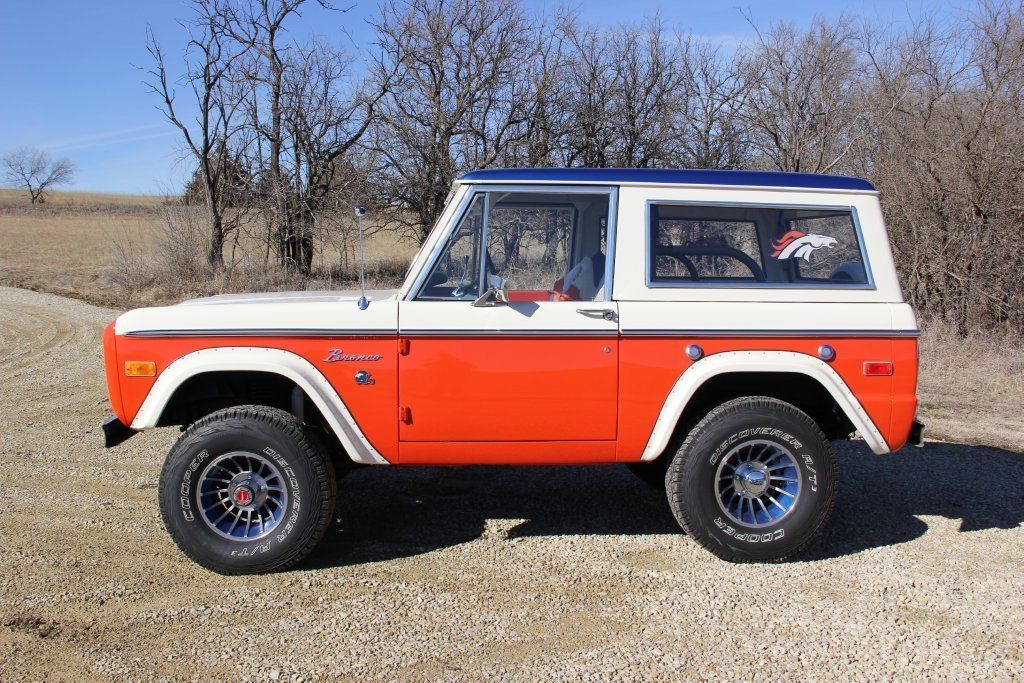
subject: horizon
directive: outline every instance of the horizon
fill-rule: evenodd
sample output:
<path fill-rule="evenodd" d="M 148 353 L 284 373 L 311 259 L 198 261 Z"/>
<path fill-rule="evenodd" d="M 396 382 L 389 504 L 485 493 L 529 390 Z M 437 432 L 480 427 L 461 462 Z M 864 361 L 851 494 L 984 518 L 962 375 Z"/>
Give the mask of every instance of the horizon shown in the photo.
<path fill-rule="evenodd" d="M 0 154 L 22 146 L 37 147 L 54 156 L 70 158 L 77 168 L 75 180 L 62 191 L 140 195 L 179 195 L 195 164 L 182 150 L 180 135 L 163 117 L 143 82 L 150 60 L 145 48 L 145 26 L 150 25 L 167 54 L 173 77 L 179 75 L 184 32 L 177 23 L 189 17 L 188 5 L 180 0 L 155 0 L 145 3 L 117 0 L 98 6 L 55 0 L 42 0 L 29 6 L 19 4 L 8 7 L 0 38 L 0 91 L 7 93 L 0 103 Z M 878 0 L 836 2 L 825 8 L 810 0 L 784 0 L 771 4 L 735 5 L 671 4 L 649 0 L 639 0 L 626 9 L 619 3 L 603 0 L 574 4 L 582 21 L 605 27 L 634 22 L 658 12 L 670 29 L 691 33 L 731 51 L 755 35 L 742 13 L 748 11 L 760 26 L 784 20 L 803 27 L 816 15 L 832 18 L 844 13 L 862 20 L 892 25 L 929 11 L 947 17 L 956 7 L 951 1 L 894 4 Z M 376 2 L 355 2 L 345 11 L 331 11 L 312 5 L 293 26 L 293 37 L 332 36 L 356 56 L 372 44 L 373 32 L 366 22 L 378 12 Z M 523 4 L 539 13 L 553 4 L 529 0 Z M 40 50 L 50 42 L 61 49 Z M 179 92 L 179 102 L 186 102 L 185 92 Z"/>

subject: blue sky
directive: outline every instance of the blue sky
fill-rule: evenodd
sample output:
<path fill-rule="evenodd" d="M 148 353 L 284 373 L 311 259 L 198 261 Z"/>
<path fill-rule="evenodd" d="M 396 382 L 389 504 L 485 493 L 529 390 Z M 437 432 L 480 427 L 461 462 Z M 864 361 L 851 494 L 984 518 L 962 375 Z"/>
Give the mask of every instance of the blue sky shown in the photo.
<path fill-rule="evenodd" d="M 185 0 L 105 0 L 98 2 L 75 0 L 0 0 L 0 153 L 27 144 L 73 160 L 80 169 L 73 190 L 142 193 L 178 192 L 193 166 L 182 154 L 179 139 L 155 107 L 156 101 L 142 83 L 144 75 L 139 68 L 150 64 L 145 49 L 145 26 L 151 24 L 169 57 L 179 53 L 184 36 L 177 22 L 190 15 Z M 816 13 L 833 16 L 844 11 L 885 23 L 901 21 L 922 7 L 937 7 L 940 13 L 948 11 L 949 4 L 919 0 L 904 3 L 881 0 L 838 1 L 785 0 L 734 2 L 692 2 L 680 0 L 603 0 L 574 3 L 584 20 L 603 25 L 634 21 L 657 10 L 670 25 L 734 46 L 752 33 L 740 13 L 743 7 L 761 24 L 780 19 L 804 24 Z M 377 3 L 353 0 L 346 14 L 311 7 L 293 27 L 298 36 L 312 33 L 329 38 L 336 36 L 356 49 L 373 39 L 365 21 L 376 13 Z M 526 2 L 539 8 L 552 3 Z"/>

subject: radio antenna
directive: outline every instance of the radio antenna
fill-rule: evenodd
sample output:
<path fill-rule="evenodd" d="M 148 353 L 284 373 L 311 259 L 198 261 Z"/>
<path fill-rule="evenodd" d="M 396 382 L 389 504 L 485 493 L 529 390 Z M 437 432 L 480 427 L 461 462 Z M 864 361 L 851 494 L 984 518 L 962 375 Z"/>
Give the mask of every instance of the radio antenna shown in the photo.
<path fill-rule="evenodd" d="M 357 217 L 358 231 L 359 258 L 360 276 L 360 291 L 361 295 L 357 304 L 360 310 L 365 310 L 368 306 L 368 301 L 365 295 L 365 266 L 363 246 L 363 216 L 366 211 L 366 207 L 360 203 L 355 206 L 355 213 Z"/>

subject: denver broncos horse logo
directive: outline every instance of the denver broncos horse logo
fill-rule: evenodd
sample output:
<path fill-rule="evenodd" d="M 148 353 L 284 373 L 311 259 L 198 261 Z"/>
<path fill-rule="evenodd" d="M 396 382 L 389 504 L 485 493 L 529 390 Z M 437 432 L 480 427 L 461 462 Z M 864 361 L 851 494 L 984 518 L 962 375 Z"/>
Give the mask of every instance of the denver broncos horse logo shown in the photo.
<path fill-rule="evenodd" d="M 775 250 L 772 254 L 772 258 L 781 259 L 802 258 L 809 263 L 812 251 L 825 247 L 832 248 L 837 244 L 837 240 L 832 237 L 812 233 L 807 234 L 797 230 L 791 230 L 782 236 L 779 240 L 773 241 L 773 246 Z"/>

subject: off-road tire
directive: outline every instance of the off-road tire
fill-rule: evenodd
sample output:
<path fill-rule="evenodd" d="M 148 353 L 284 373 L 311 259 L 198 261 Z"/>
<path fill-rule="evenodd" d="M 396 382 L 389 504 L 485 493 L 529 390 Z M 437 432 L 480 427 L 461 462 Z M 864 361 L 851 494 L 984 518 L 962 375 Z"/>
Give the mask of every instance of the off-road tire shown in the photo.
<path fill-rule="evenodd" d="M 780 561 L 804 549 L 819 535 L 831 514 L 835 502 L 837 487 L 837 469 L 830 443 L 814 421 L 795 406 L 770 397 L 744 397 L 727 402 L 712 410 L 690 431 L 672 459 L 666 478 L 668 500 L 673 513 L 683 530 L 702 546 L 720 558 L 732 562 L 763 562 Z M 745 527 L 734 522 L 721 508 L 716 490 L 719 459 L 724 457 L 734 445 L 753 438 L 776 443 L 789 450 L 795 458 L 801 481 L 799 494 L 790 513 L 772 524 L 756 527 Z"/>
<path fill-rule="evenodd" d="M 220 410 L 198 420 L 183 433 L 169 452 L 160 476 L 158 495 L 162 519 L 169 534 L 184 554 L 203 567 L 221 574 L 255 574 L 283 570 L 301 561 L 316 547 L 331 523 L 335 501 L 335 470 L 320 439 L 291 414 L 272 407 L 248 405 Z M 217 534 L 202 518 L 195 495 L 204 464 L 221 454 L 234 451 L 260 453 L 270 457 L 282 473 L 288 496 L 281 523 L 268 535 L 259 539 L 233 540 Z"/>

